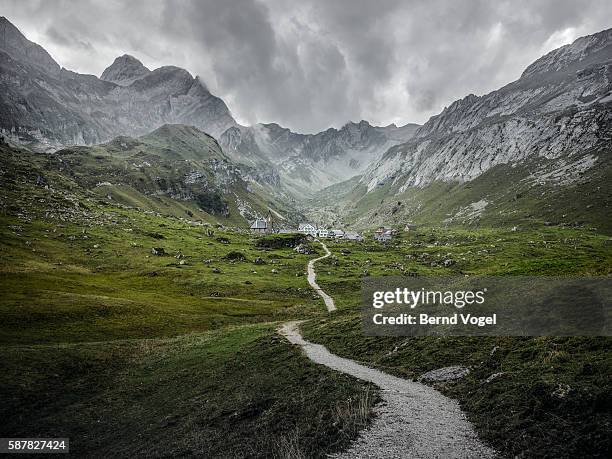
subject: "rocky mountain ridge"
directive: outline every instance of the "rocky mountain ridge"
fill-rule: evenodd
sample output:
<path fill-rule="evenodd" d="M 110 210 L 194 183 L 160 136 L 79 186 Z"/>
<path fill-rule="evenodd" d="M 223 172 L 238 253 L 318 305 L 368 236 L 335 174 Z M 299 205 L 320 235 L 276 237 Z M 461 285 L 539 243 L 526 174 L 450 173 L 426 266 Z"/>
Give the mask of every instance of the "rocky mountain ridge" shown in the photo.
<path fill-rule="evenodd" d="M 42 47 L 29 41 L 5 18 L 1 18 L 0 26 L 0 132 L 13 141 L 42 150 L 51 151 L 67 145 L 89 145 L 107 141 L 118 135 L 138 136 L 150 132 L 166 123 L 190 124 L 216 137 L 236 123 L 224 102 L 210 93 L 198 77 L 194 77 L 185 70 L 174 66 L 165 66 L 151 71 L 133 57 L 125 55 L 118 58 L 103 73 L 101 78 L 77 73 L 61 68 Z"/>
<path fill-rule="evenodd" d="M 341 182 L 361 173 L 370 163 L 378 158 L 390 147 L 411 138 L 419 126 L 415 124 L 410 124 L 400 127 L 393 125 L 382 127 L 373 126 L 363 120 L 357 123 L 349 122 L 340 129 L 333 128 L 314 134 L 300 134 L 273 123 L 231 128 L 221 136 L 220 143 L 229 154 L 242 160 L 256 161 L 262 158 L 273 161 L 287 186 L 299 195 L 307 195 L 332 184 Z"/>
<path fill-rule="evenodd" d="M 574 215 L 577 221 L 587 221 L 610 205 L 610 186 L 605 184 L 609 173 L 612 139 L 612 28 L 578 40 L 540 58 L 526 69 L 521 78 L 484 96 L 469 95 L 453 103 L 420 127 L 409 141 L 392 147 L 366 170 L 343 198 L 337 196 L 335 201 L 344 203 L 327 213 L 344 216 L 358 226 L 409 220 L 424 220 L 435 215 L 435 221 L 460 222 L 477 222 L 488 215 L 492 220 L 509 220 L 524 211 L 524 218 L 535 218 L 533 201 L 542 204 L 537 211 L 545 218 L 558 218 L 557 213 L 543 209 L 567 209 L 575 204 L 558 199 L 563 194 L 585 205 L 567 212 L 559 211 L 560 216 Z M 575 195 L 578 191 L 598 200 L 596 204 Z"/>
<path fill-rule="evenodd" d="M 584 151 L 599 145 L 609 144 L 612 134 L 606 130 L 612 101 L 612 33 L 608 30 L 596 35 L 579 39 L 574 44 L 552 52 L 530 66 L 520 79 L 498 90 L 481 97 L 470 95 L 452 104 L 440 114 L 433 117 L 418 130 L 412 140 L 391 149 L 365 173 L 362 182 L 369 192 L 388 181 L 400 185 L 400 192 L 411 186 L 423 186 L 435 181 L 469 181 L 496 165 L 520 161 L 531 155 L 559 158 Z M 583 42 L 600 44 L 594 50 L 596 56 L 587 53 Z M 581 48 L 581 54 L 571 51 L 576 47 Z M 556 56 L 562 56 L 561 62 L 554 60 Z M 576 60 L 569 60 L 568 56 L 576 56 Z"/>
<path fill-rule="evenodd" d="M 151 71 L 132 55 L 119 56 L 99 77 L 84 75 L 61 68 L 42 47 L 29 41 L 4 17 L 0 22 L 0 86 L 0 132 L 10 140 L 38 150 L 53 151 L 68 145 L 90 145 L 106 142 L 119 135 L 137 137 L 152 131 L 167 123 L 192 125 L 219 139 L 223 147 L 234 160 L 250 167 L 253 173 L 252 178 L 291 191 L 298 196 L 344 180 L 361 172 L 391 146 L 406 140 L 414 133 L 417 125 L 375 127 L 366 122 L 350 123 L 340 129 L 331 129 L 315 134 L 298 134 L 276 124 L 258 124 L 248 127 L 237 124 L 224 102 L 209 92 L 205 84 L 185 70 L 174 66 L 165 66 Z"/>

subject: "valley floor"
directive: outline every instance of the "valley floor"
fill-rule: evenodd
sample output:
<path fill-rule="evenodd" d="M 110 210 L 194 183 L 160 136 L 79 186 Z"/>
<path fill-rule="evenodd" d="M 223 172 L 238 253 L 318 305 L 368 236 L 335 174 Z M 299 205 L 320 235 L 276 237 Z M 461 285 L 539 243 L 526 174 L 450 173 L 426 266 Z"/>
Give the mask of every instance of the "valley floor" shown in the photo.
<path fill-rule="evenodd" d="M 326 254 L 317 246 L 318 254 L 302 255 L 293 250 L 284 234 L 278 241 L 255 237 L 242 230 L 201 224 L 105 202 L 89 196 L 54 194 L 39 188 L 3 195 L 0 217 L 0 377 L 2 436 L 70 436 L 72 450 L 82 456 L 153 457 L 165 455 L 316 457 L 345 450 L 370 422 L 380 395 L 374 386 L 312 363 L 276 333 L 277 326 L 290 320 L 310 320 L 302 327 L 307 340 L 325 345 L 336 354 L 363 362 L 397 376 L 412 378 L 434 368 L 457 364 L 474 368 L 467 379 L 436 386 L 445 394 L 457 399 L 480 436 L 503 455 L 538 455 L 545 451 L 556 457 L 572 457 L 580 452 L 603 456 L 609 448 L 611 343 L 608 338 L 455 338 L 373 339 L 362 336 L 359 320 L 360 280 L 364 275 L 441 274 L 553 274 L 610 275 L 612 256 L 607 237 L 585 229 L 546 228 L 513 232 L 501 229 L 424 229 L 401 235 L 386 247 L 373 242 L 328 242 L 331 255 L 317 262 L 317 282 L 334 300 L 338 310 L 330 314 L 308 283 L 305 268 L 309 260 Z M 505 374 L 491 384 L 483 382 L 493 373 Z"/>

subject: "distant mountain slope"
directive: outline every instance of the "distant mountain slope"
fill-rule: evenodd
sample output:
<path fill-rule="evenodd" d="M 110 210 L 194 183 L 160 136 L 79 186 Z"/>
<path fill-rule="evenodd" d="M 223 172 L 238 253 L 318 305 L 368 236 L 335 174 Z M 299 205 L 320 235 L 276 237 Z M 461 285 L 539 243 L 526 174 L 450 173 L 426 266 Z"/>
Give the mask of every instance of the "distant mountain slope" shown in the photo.
<path fill-rule="evenodd" d="M 309 195 L 327 186 L 341 182 L 361 173 L 370 164 L 381 156 L 389 147 L 407 140 L 412 137 L 419 126 L 415 124 L 398 127 L 394 125 L 383 127 L 371 126 L 366 120 L 358 123 L 349 122 L 339 130 L 333 128 L 314 134 L 299 134 L 276 124 L 259 124 L 249 127 L 234 127 L 225 132 L 220 138 L 220 142 L 229 154 L 243 161 L 271 161 L 276 167 L 286 186 L 298 195 Z"/>
<path fill-rule="evenodd" d="M 345 210 L 359 226 L 387 219 L 427 218 L 428 213 L 439 221 L 441 216 L 433 209 L 444 208 L 450 221 L 475 202 L 486 201 L 487 207 L 473 213 L 477 221 L 496 211 L 495 200 L 511 198 L 505 195 L 494 197 L 497 191 L 507 189 L 524 196 L 532 194 L 531 199 L 537 199 L 533 190 L 543 186 L 554 191 L 578 186 L 588 194 L 590 177 L 601 176 L 602 171 L 610 166 L 608 160 L 612 143 L 612 29 L 583 38 L 552 52 L 530 65 L 519 80 L 481 97 L 471 95 L 453 103 L 422 126 L 411 140 L 391 148 L 363 174 L 359 184 L 348 194 Z M 426 189 L 441 186 L 448 190 L 451 185 L 469 184 L 495 168 L 508 170 L 507 180 L 497 174 L 496 182 L 489 182 L 490 189 L 479 187 L 480 194 L 474 202 L 455 202 L 455 207 L 447 207 L 455 196 L 440 194 L 427 195 Z M 561 209 L 570 203 L 552 201 L 551 205 Z M 515 202 L 515 211 L 535 206 L 522 206 L 520 200 Z M 411 204 L 398 209 L 397 202 L 407 199 Z M 611 185 L 599 182 L 598 186 L 605 186 L 608 192 Z M 594 210 L 604 211 L 600 201 Z M 516 173 L 520 168 L 522 175 Z"/>
<path fill-rule="evenodd" d="M 0 131 L 14 141 L 49 150 L 72 144 L 93 144 L 106 141 L 118 135 L 138 136 L 149 132 L 166 123 L 177 123 L 193 125 L 216 137 L 236 124 L 224 102 L 210 93 L 204 84 L 185 70 L 169 66 L 150 71 L 132 56 L 121 56 L 103 72 L 102 79 L 69 71 L 60 67 L 43 48 L 27 40 L 5 17 L 0 19 Z"/>

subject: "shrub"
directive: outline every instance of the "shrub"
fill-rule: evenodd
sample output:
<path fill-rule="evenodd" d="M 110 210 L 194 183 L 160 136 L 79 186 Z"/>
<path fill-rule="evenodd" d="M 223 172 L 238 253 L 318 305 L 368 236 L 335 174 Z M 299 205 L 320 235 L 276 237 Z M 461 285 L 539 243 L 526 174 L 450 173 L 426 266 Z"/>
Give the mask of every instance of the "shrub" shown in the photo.
<path fill-rule="evenodd" d="M 285 248 L 293 248 L 306 241 L 307 236 L 302 234 L 296 233 L 289 233 L 287 234 L 277 234 L 267 235 L 260 238 L 256 240 L 255 245 L 258 248 L 268 248 L 272 249 Z"/>

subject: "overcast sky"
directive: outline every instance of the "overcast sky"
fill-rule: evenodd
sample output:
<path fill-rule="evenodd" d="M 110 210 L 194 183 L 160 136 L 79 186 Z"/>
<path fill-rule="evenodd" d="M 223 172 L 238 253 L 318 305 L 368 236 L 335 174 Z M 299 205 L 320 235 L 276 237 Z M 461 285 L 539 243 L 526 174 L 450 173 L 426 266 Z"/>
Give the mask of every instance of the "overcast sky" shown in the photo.
<path fill-rule="evenodd" d="M 312 132 L 364 119 L 379 125 L 423 122 L 456 99 L 471 93 L 484 94 L 518 78 L 525 67 L 539 56 L 578 37 L 612 27 L 612 0 L 527 0 L 523 1 L 457 0 L 400 1 L 396 0 L 146 0 L 106 1 L 0 0 L 0 11 L 30 39 L 42 45 L 64 68 L 99 75 L 117 56 L 127 53 L 135 56 L 151 69 L 170 64 L 183 67 L 204 80 L 211 92 L 223 98 L 239 123 L 276 122 L 299 132 Z"/>

